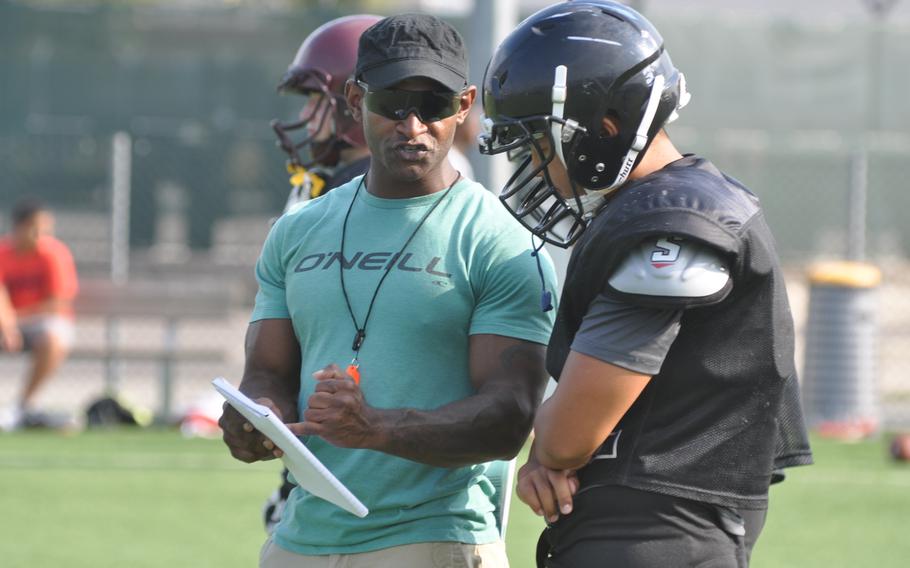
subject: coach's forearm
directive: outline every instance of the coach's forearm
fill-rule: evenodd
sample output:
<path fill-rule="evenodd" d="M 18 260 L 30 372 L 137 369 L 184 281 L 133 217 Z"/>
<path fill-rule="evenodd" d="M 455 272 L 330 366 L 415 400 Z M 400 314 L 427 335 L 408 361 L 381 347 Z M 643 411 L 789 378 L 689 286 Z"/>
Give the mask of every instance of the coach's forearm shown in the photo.
<path fill-rule="evenodd" d="M 372 449 L 438 467 L 459 467 L 497 459 L 510 459 L 516 455 L 527 438 L 532 424 L 533 406 L 505 392 L 493 394 L 478 394 L 431 411 L 412 409 L 376 409 L 377 429 L 371 445 Z"/>
<path fill-rule="evenodd" d="M 288 379 L 266 371 L 249 369 L 245 372 L 238 389 L 251 399 L 268 398 L 276 405 L 281 413 L 283 422 L 296 422 L 298 415 L 298 392 L 299 386 L 294 385 Z"/>
<path fill-rule="evenodd" d="M 300 352 L 290 321 L 286 319 L 265 319 L 252 322 L 248 328 L 245 341 L 246 362 L 239 390 L 251 398 L 269 398 L 282 414 L 282 419 L 286 422 L 293 422 L 297 420 L 298 413 L 297 408 L 299 388 Z"/>

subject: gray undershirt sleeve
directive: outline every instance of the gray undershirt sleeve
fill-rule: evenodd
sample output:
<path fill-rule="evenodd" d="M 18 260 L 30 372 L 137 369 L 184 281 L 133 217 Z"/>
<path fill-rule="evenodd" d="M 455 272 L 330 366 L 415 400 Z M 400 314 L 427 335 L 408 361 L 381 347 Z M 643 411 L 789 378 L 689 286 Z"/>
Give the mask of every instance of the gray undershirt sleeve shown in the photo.
<path fill-rule="evenodd" d="M 679 331 L 683 310 L 666 310 L 642 307 L 618 301 L 602 293 L 591 303 L 571 346 L 572 350 L 638 373 L 651 376 L 657 374 Z"/>

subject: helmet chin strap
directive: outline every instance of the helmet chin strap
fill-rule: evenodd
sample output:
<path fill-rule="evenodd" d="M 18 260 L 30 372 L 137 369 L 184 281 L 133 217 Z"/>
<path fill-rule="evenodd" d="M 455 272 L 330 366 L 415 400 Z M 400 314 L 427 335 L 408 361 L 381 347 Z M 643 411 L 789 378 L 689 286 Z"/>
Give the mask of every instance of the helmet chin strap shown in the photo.
<path fill-rule="evenodd" d="M 557 156 L 568 172 L 568 165 L 563 152 L 563 143 L 569 141 L 574 134 L 578 125 L 577 121 L 564 119 L 565 102 L 567 97 L 567 66 L 560 65 L 555 68 L 554 82 L 551 95 L 552 105 L 551 115 L 556 118 L 563 119 L 565 123 L 553 121 L 551 127 L 551 137 Z M 601 196 L 590 196 L 585 194 L 584 187 L 581 192 L 576 190 L 576 186 L 570 177 L 575 200 L 565 200 L 566 204 L 580 214 L 590 216 L 594 208 L 592 203 L 595 199 L 599 200 Z"/>
<path fill-rule="evenodd" d="M 632 144 L 625 157 L 614 181 L 607 187 L 600 189 L 583 188 L 585 195 L 576 195 L 576 200 L 567 200 L 568 204 L 574 208 L 580 206 L 583 210 L 577 212 L 587 217 L 592 216 L 604 197 L 624 183 L 628 178 L 640 153 L 644 150 L 648 142 L 648 133 L 654 121 L 666 80 L 662 75 L 656 75 L 654 79 L 646 108 Z M 554 82 L 551 97 L 553 103 L 551 115 L 563 120 L 567 91 L 567 66 L 560 65 L 555 68 Z M 562 144 L 574 134 L 576 122 L 567 120 L 565 124 L 554 121 L 551 126 L 552 139 L 555 146 L 556 153 L 563 165 L 569 168 L 563 153 Z"/>
<path fill-rule="evenodd" d="M 653 81 L 648 103 L 632 144 L 625 157 L 614 181 L 607 187 L 595 190 L 588 190 L 593 194 L 604 195 L 624 184 L 632 170 L 639 155 L 645 148 L 649 140 L 648 134 L 659 106 L 660 99 L 665 85 L 665 78 L 661 75 L 656 75 Z"/>
<path fill-rule="evenodd" d="M 555 74 L 551 97 L 552 103 L 552 108 L 551 115 L 559 119 L 563 119 L 566 97 L 567 99 L 567 67 L 564 65 L 560 65 L 555 68 Z M 556 152 L 564 167 L 568 167 L 563 154 L 562 145 L 564 124 L 554 121 L 551 126 L 551 133 Z"/>

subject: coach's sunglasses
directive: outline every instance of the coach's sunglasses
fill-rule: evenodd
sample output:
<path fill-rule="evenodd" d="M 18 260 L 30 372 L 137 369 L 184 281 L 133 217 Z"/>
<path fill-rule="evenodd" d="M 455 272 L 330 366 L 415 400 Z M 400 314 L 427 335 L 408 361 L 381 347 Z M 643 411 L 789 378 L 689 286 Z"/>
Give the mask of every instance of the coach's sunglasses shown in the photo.
<path fill-rule="evenodd" d="M 391 120 L 405 120 L 411 113 L 415 114 L 422 123 L 431 123 L 451 117 L 459 111 L 461 106 L 461 94 L 448 91 L 413 91 L 394 89 L 383 89 L 372 91 L 367 84 L 358 81 L 358 85 L 365 90 L 364 100 L 368 110 Z"/>

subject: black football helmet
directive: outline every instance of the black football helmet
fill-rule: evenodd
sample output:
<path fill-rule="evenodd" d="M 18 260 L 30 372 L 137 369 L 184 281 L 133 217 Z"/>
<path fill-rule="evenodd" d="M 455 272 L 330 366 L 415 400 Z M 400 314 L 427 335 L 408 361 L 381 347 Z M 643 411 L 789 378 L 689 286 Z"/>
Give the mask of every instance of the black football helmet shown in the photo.
<path fill-rule="evenodd" d="M 344 85 L 353 74 L 356 63 L 359 38 L 363 31 L 380 20 L 380 16 L 366 15 L 353 15 L 335 19 L 320 26 L 306 38 L 278 85 L 278 92 L 320 97 L 318 103 L 296 122 L 285 123 L 273 119 L 271 124 L 279 140 L 279 145 L 290 157 L 290 166 L 308 168 L 316 164 L 331 167 L 337 165 L 340 149 L 351 146 L 365 146 L 365 141 L 361 125 L 352 118 L 344 97 Z M 331 135 L 328 140 L 316 141 L 314 133 L 320 132 L 326 120 L 331 124 Z M 292 139 L 290 132 L 302 129 L 308 134 L 296 141 Z M 298 151 L 303 148 L 308 149 L 306 162 L 302 160 Z M 309 124 L 314 120 L 318 120 L 319 124 Z"/>
<path fill-rule="evenodd" d="M 628 6 L 608 0 L 570 1 L 544 8 L 521 23 L 496 50 L 487 68 L 483 83 L 484 133 L 480 137 L 481 152 L 490 155 L 506 152 L 519 165 L 500 195 L 507 208 L 533 233 L 545 241 L 561 247 L 572 245 L 602 205 L 610 192 L 623 185 L 659 130 L 689 101 L 683 75 L 673 66 L 659 33 L 649 21 Z M 574 199 L 561 198 L 547 170 L 547 164 L 556 157 L 566 166 Z M 603 125 L 606 116 L 618 127 L 618 133 L 610 134 Z"/>

